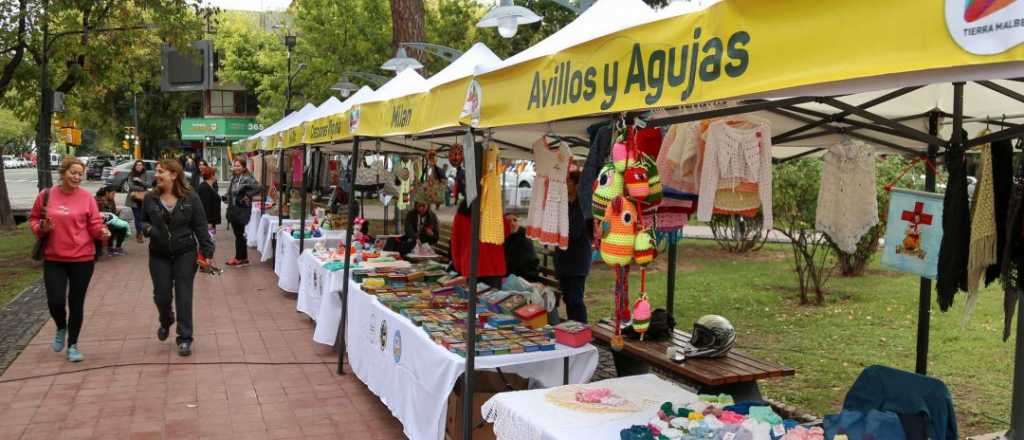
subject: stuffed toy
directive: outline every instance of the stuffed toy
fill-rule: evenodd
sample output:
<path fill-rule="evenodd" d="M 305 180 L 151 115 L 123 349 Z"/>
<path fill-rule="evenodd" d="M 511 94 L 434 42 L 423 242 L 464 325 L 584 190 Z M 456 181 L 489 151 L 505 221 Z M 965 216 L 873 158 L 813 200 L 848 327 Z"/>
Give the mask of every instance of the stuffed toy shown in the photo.
<path fill-rule="evenodd" d="M 603 166 L 594 182 L 594 192 L 592 202 L 592 210 L 594 217 L 598 220 L 603 221 L 607 207 L 612 200 L 619 196 L 623 195 L 623 182 L 622 175 L 616 171 L 613 163 L 608 163 Z"/>
<path fill-rule="evenodd" d="M 634 331 L 640 335 L 640 340 L 642 341 L 644 335 L 647 331 L 649 327 L 652 313 L 650 304 L 647 298 L 646 292 L 641 292 L 641 295 L 634 305 L 632 316 L 632 326 Z"/>
<path fill-rule="evenodd" d="M 636 223 L 639 215 L 633 203 L 624 197 L 619 196 L 612 200 L 606 210 L 602 227 L 602 236 L 600 248 L 602 260 L 611 267 L 627 266 L 633 261 L 636 236 Z"/>

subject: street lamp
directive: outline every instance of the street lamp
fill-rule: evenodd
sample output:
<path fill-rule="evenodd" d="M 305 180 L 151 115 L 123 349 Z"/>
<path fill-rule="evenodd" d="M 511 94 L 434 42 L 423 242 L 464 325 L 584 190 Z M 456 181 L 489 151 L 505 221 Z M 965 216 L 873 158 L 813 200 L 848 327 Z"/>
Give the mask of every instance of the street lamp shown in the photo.
<path fill-rule="evenodd" d="M 401 72 L 407 69 L 420 69 L 424 67 L 420 62 L 415 59 L 408 56 L 404 47 L 400 45 L 394 57 L 386 61 L 380 68 L 384 70 L 395 71 L 396 73 Z"/>
<path fill-rule="evenodd" d="M 524 7 L 514 5 L 513 0 L 500 0 L 499 5 L 491 10 L 477 23 L 477 27 L 497 27 L 500 35 L 505 38 L 511 38 L 515 36 L 517 32 L 518 26 L 537 22 L 541 20 L 541 17 L 529 9 Z"/>
<path fill-rule="evenodd" d="M 437 44 L 418 42 L 402 42 L 399 47 L 409 48 L 430 53 L 444 59 L 449 62 L 452 62 L 463 55 L 465 52 L 449 47 Z"/>
<path fill-rule="evenodd" d="M 389 78 L 384 76 L 358 71 L 345 71 L 338 80 L 330 89 L 340 93 L 342 97 L 347 97 L 359 90 L 359 86 L 349 81 L 349 77 L 361 79 L 378 87 L 387 82 Z"/>
<path fill-rule="evenodd" d="M 284 38 L 284 43 L 287 49 L 287 71 L 286 94 L 286 102 L 284 116 L 286 116 L 291 113 L 292 84 L 293 76 L 291 70 L 292 53 L 297 42 L 297 37 L 294 35 L 286 35 Z M 304 67 L 304 63 L 299 68 L 299 72 Z"/>

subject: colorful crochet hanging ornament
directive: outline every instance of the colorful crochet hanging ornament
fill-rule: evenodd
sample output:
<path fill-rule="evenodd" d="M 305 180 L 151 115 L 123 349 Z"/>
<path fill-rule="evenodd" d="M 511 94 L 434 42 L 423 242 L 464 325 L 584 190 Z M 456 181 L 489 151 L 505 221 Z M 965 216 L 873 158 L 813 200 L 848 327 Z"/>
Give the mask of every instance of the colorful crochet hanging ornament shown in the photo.
<path fill-rule="evenodd" d="M 637 233 L 634 246 L 634 258 L 637 264 L 641 266 L 646 266 L 652 262 L 657 256 L 657 249 L 654 237 L 650 229 L 645 227 Z"/>
<path fill-rule="evenodd" d="M 602 225 L 602 235 L 600 247 L 601 257 L 604 262 L 612 267 L 627 266 L 633 261 L 636 235 L 637 212 L 635 206 L 627 199 L 621 196 L 613 199 L 607 208 Z"/>
<path fill-rule="evenodd" d="M 651 306 L 648 300 L 645 288 L 645 283 L 642 277 L 640 297 L 633 306 L 632 321 L 632 327 L 640 336 L 640 340 L 643 341 L 644 336 L 648 329 L 650 324 L 652 313 Z"/>
<path fill-rule="evenodd" d="M 624 340 L 621 331 L 623 321 L 630 320 L 629 289 L 629 265 L 624 265 L 615 267 L 616 275 L 616 285 L 614 294 L 615 298 L 615 332 L 610 341 L 610 345 L 613 350 L 618 351 L 624 347 Z"/>
<path fill-rule="evenodd" d="M 600 220 L 604 220 L 606 210 L 611 200 L 622 195 L 624 190 L 622 175 L 616 171 L 613 164 L 610 162 L 603 166 L 594 182 L 594 193 L 592 201 L 592 210 L 594 218 Z"/>
<path fill-rule="evenodd" d="M 460 167 L 464 160 L 464 152 L 462 144 L 455 143 L 449 147 L 448 160 L 450 164 L 454 167 Z"/>
<path fill-rule="evenodd" d="M 613 145 L 611 154 L 612 156 L 612 162 L 616 171 L 620 173 L 625 172 L 629 158 L 629 150 L 625 142 L 619 141 Z"/>

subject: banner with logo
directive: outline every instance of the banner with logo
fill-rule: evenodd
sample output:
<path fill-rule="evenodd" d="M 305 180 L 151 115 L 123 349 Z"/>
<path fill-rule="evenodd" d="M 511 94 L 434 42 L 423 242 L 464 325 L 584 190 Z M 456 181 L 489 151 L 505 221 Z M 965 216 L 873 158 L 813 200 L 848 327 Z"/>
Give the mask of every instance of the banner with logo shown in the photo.
<path fill-rule="evenodd" d="M 670 106 L 754 95 L 798 87 L 902 73 L 1024 60 L 1024 0 L 898 0 L 831 0 L 826 6 L 815 0 L 764 1 L 760 0 L 727 0 L 696 13 L 674 17 L 617 32 L 550 55 L 477 76 L 483 93 L 478 127 L 492 127 L 544 122 L 585 115 Z M 908 85 L 879 82 L 873 89 Z"/>
<path fill-rule="evenodd" d="M 300 146 L 304 143 L 305 133 L 305 124 L 301 124 L 297 126 L 287 130 L 284 133 L 283 148 L 290 148 Z"/>
<path fill-rule="evenodd" d="M 342 113 L 328 116 L 307 122 L 306 142 L 310 144 L 325 144 L 343 140 L 350 137 L 350 133 L 348 121 L 346 113 Z"/>

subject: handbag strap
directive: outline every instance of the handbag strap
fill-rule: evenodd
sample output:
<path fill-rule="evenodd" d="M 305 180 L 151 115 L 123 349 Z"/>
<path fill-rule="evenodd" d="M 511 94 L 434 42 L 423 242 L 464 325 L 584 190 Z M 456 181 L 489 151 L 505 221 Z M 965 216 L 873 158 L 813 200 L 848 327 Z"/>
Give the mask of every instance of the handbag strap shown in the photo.
<path fill-rule="evenodd" d="M 47 188 L 43 190 L 43 203 L 41 209 L 43 216 L 45 217 L 47 213 L 48 207 L 50 188 Z"/>

